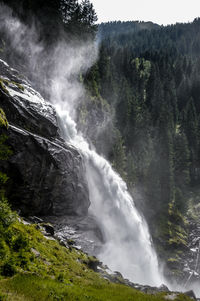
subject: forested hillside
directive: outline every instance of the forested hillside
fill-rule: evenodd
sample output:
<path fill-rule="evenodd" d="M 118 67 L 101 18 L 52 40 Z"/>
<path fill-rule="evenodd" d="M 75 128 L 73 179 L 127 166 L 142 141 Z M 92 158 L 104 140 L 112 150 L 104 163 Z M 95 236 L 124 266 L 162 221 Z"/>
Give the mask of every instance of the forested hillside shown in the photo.
<path fill-rule="evenodd" d="M 200 19 L 195 19 L 193 23 L 172 25 L 166 27 L 146 24 L 146 29 L 135 29 L 144 24 L 135 22 L 114 22 L 102 24 L 99 27 L 101 37 L 99 59 L 86 76 L 84 80 L 92 96 L 91 100 L 88 104 L 88 110 L 96 106 L 101 126 L 97 123 L 98 132 L 91 131 L 91 124 L 83 120 L 81 125 L 90 136 L 94 144 L 113 162 L 113 166 L 128 183 L 129 188 L 136 197 L 137 206 L 141 208 L 148 220 L 156 247 L 161 258 L 167 259 L 171 269 L 177 267 L 177 263 L 184 252 L 188 236 L 188 210 L 199 203 L 200 179 L 200 35 Z M 81 108 L 82 115 L 87 116 L 87 108 Z M 89 121 L 93 119 L 89 113 Z"/>

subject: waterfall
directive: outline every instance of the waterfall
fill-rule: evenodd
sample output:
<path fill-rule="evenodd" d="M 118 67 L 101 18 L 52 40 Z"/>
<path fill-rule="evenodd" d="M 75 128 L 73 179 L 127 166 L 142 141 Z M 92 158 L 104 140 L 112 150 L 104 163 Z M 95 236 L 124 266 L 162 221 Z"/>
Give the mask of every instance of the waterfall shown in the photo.
<path fill-rule="evenodd" d="M 113 270 L 117 270 L 132 281 L 143 284 L 160 285 L 163 281 L 162 275 L 159 270 L 157 257 L 152 245 L 148 227 L 146 223 L 137 210 L 124 182 L 107 161 L 93 150 L 82 136 L 77 131 L 73 116 L 76 109 L 77 104 L 85 95 L 84 90 L 81 86 L 81 82 L 80 75 L 93 65 L 97 58 L 98 54 L 98 47 L 89 41 L 82 43 L 76 40 L 72 41 L 61 39 L 57 46 L 47 50 L 38 37 L 36 27 L 27 27 L 16 18 L 8 7 L 1 5 L 1 14 L 3 22 L 0 26 L 5 32 L 12 47 L 27 63 L 30 74 L 34 74 L 41 86 L 49 97 L 51 101 L 56 107 L 58 113 L 63 121 L 66 140 L 80 150 L 85 161 L 86 169 L 86 175 L 88 183 L 91 205 L 89 209 L 90 213 L 94 215 L 99 224 L 104 235 L 105 242 L 100 251 L 99 258 Z M 195 289 L 199 293 L 199 286 Z"/>
<path fill-rule="evenodd" d="M 68 142 L 75 146 L 82 154 L 85 161 L 86 169 L 86 175 L 88 183 L 90 200 L 91 204 L 89 211 L 97 220 L 104 235 L 105 242 L 99 255 L 99 259 L 109 266 L 112 270 L 121 272 L 123 276 L 136 283 L 154 285 L 159 286 L 162 282 L 162 277 L 158 267 L 158 262 L 156 254 L 152 246 L 151 239 L 146 222 L 140 215 L 135 206 L 133 200 L 128 192 L 126 184 L 112 168 L 110 164 L 103 157 L 99 155 L 92 149 L 84 138 L 77 132 L 75 123 L 70 116 L 68 111 L 62 108 L 62 104 L 56 104 L 57 111 L 64 123 L 65 131 L 68 138 Z"/>
<path fill-rule="evenodd" d="M 86 176 L 88 184 L 91 205 L 88 212 L 95 217 L 100 227 L 103 234 L 105 243 L 103 245 L 98 256 L 101 261 L 114 271 L 120 271 L 123 276 L 136 283 L 153 285 L 158 286 L 163 282 L 158 266 L 158 262 L 156 254 L 152 246 L 151 238 L 146 223 L 137 210 L 133 200 L 128 192 L 126 184 L 112 168 L 110 164 L 92 148 L 77 130 L 74 116 L 77 105 L 85 96 L 85 91 L 83 86 L 79 80 L 80 72 L 84 72 L 93 65 L 97 58 L 98 54 L 98 48 L 95 44 L 85 44 L 75 47 L 72 45 L 61 44 L 54 50 L 51 77 L 51 101 L 53 102 L 60 117 L 63 122 L 63 130 L 66 141 L 74 146 L 81 152 L 85 162 L 86 170 Z"/>

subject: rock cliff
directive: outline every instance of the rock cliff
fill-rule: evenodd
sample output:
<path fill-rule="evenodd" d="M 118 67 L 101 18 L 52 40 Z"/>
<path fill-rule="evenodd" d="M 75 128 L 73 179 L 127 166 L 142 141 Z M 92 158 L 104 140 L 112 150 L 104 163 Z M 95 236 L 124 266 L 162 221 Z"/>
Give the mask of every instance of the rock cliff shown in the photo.
<path fill-rule="evenodd" d="M 89 205 L 89 197 L 87 185 L 84 175 L 85 173 L 84 166 L 81 155 L 74 147 L 67 143 L 62 139 L 55 110 L 53 106 L 42 98 L 42 96 L 32 88 L 29 82 L 15 70 L 9 67 L 4 61 L 0 60 L 0 106 L 6 114 L 9 124 L 9 129 L 5 132 L 8 137 L 7 142 L 13 150 L 13 155 L 5 162 L 0 162 L 0 168 L 6 170 L 10 177 L 9 186 L 9 199 L 15 209 L 20 210 L 22 214 L 26 215 L 33 214 L 42 215 L 51 214 L 56 215 L 71 214 L 86 215 Z"/>

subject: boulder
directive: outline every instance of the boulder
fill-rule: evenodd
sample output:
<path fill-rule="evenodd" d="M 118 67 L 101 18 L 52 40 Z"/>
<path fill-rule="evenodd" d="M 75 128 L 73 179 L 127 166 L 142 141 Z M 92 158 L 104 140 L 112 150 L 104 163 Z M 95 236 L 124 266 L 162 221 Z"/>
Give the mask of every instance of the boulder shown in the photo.
<path fill-rule="evenodd" d="M 45 230 L 46 233 L 51 236 L 54 236 L 55 230 L 54 232 L 54 227 L 49 223 L 43 223 L 42 226 Z"/>

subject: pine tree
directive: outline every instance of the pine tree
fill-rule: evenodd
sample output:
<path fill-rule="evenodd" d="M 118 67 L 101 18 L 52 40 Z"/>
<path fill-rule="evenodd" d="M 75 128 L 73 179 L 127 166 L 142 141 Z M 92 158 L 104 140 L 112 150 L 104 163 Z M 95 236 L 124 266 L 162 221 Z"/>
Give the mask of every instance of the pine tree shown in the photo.
<path fill-rule="evenodd" d="M 174 155 L 175 161 L 175 178 L 176 186 L 182 189 L 186 189 L 187 185 L 189 185 L 190 181 L 190 153 L 187 138 L 185 134 L 183 133 L 177 133 L 175 137 L 175 157 Z"/>
<path fill-rule="evenodd" d="M 96 30 L 95 22 L 96 23 L 98 19 L 95 11 L 93 7 L 93 4 L 88 0 L 82 0 L 81 5 L 82 10 L 81 13 L 81 20 L 84 25 L 91 27 L 95 27 Z"/>
<path fill-rule="evenodd" d="M 198 119 L 196 110 L 193 99 L 191 96 L 183 112 L 182 113 L 182 128 L 187 137 L 190 149 L 190 159 L 191 163 L 190 168 L 191 180 L 194 182 L 198 180 L 198 177 L 196 173 L 196 168 L 198 160 Z"/>

